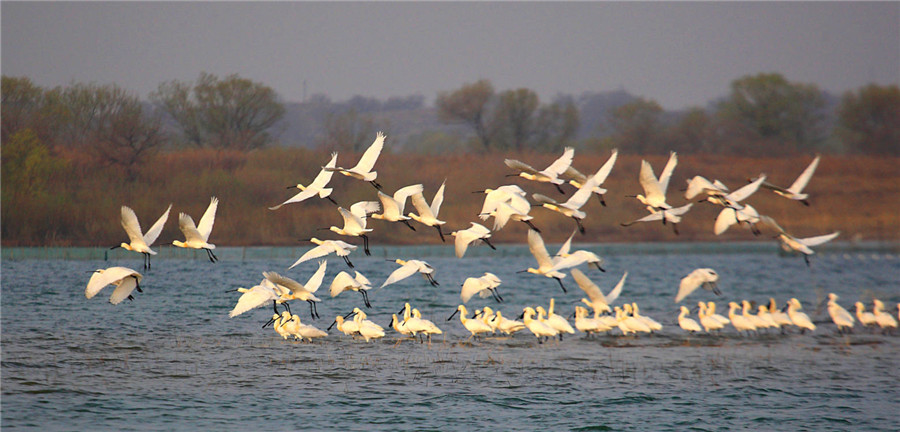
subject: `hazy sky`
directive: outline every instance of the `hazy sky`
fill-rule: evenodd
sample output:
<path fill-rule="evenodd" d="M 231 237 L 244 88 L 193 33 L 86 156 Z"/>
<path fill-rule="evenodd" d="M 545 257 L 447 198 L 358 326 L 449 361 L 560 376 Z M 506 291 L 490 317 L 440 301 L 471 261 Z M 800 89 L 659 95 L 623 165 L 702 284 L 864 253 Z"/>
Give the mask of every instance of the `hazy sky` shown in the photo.
<path fill-rule="evenodd" d="M 438 91 L 452 90 L 482 78 L 491 80 L 498 91 L 522 87 L 532 88 L 546 101 L 558 93 L 580 94 L 585 91 L 624 90 L 660 102 L 667 110 L 702 104 L 728 93 L 730 81 L 747 74 L 777 71 L 793 81 L 811 83 L 837 94 L 870 83 L 900 84 L 900 2 L 725 2 L 632 2 L 422 3 L 350 2 L 328 3 L 288 2 L 262 3 L 208 2 L 2 2 L 2 74 L 28 77 L 41 86 L 65 85 L 73 82 L 116 83 L 144 98 L 167 80 L 194 81 L 202 71 L 222 76 L 234 73 L 270 86 L 285 100 L 300 101 L 305 80 L 308 94 L 323 93 L 338 101 L 357 95 L 381 98 L 421 94 L 431 101 Z"/>

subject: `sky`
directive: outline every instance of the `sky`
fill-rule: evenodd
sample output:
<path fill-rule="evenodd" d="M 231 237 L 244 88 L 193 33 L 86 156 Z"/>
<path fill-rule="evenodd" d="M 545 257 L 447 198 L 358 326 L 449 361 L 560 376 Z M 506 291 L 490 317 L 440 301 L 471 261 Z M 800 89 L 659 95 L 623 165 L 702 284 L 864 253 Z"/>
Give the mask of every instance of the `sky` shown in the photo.
<path fill-rule="evenodd" d="M 497 91 L 529 87 L 545 102 L 560 94 L 624 90 L 672 109 L 701 106 L 728 93 L 730 82 L 746 75 L 777 71 L 793 82 L 811 83 L 836 95 L 872 83 L 883 85 L 900 84 L 900 2 L 325 2 L 14 2 L 0 1 L 2 44 L 0 67 L 4 76 L 26 76 L 39 86 L 50 87 L 78 83 L 115 84 L 144 98 L 166 81 L 195 81 L 203 71 L 223 77 L 234 73 L 273 88 L 284 101 L 301 102 L 304 95 L 323 94 L 338 102 L 357 95 L 382 99 L 395 96 L 423 95 L 429 103 L 440 91 L 451 91 L 480 79 L 490 80 Z"/>

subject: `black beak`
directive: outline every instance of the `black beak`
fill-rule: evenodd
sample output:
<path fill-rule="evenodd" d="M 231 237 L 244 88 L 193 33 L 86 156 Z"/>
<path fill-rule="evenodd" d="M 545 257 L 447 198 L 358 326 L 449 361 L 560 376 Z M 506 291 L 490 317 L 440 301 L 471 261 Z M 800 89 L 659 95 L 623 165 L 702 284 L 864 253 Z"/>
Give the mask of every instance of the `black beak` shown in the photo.
<path fill-rule="evenodd" d="M 447 321 L 450 321 L 459 311 L 459 309 L 456 309 L 447 319 Z"/>

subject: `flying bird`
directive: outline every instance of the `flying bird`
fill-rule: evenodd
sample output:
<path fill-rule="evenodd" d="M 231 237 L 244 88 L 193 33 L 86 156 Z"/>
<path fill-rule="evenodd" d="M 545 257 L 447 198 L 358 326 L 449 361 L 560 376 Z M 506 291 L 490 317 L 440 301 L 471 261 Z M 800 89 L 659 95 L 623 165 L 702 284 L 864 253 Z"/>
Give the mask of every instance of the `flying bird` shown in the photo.
<path fill-rule="evenodd" d="M 681 280 L 675 302 L 678 303 L 688 295 L 701 286 L 705 289 L 712 291 L 717 295 L 721 294 L 717 286 L 719 275 L 712 268 L 697 268 Z"/>
<path fill-rule="evenodd" d="M 511 159 L 505 159 L 504 163 L 510 168 L 519 172 L 511 175 L 519 176 L 532 181 L 551 183 L 557 188 L 560 193 L 565 193 L 560 185 L 564 183 L 563 179 L 559 177 L 562 174 L 570 167 L 574 156 L 574 148 L 570 147 L 566 147 L 562 155 L 544 170 L 539 171 L 529 165 L 517 160 Z"/>
<path fill-rule="evenodd" d="M 212 197 L 209 205 L 196 226 L 191 216 L 183 212 L 179 214 L 179 228 L 185 237 L 185 243 L 177 240 L 173 241 L 173 246 L 184 248 L 203 249 L 207 252 L 210 262 L 216 262 L 219 260 L 213 252 L 216 246 L 207 242 L 215 221 L 215 217 L 219 201 L 216 197 Z"/>
<path fill-rule="evenodd" d="M 377 172 L 372 170 L 379 156 L 382 151 L 385 139 L 385 134 L 379 130 L 375 140 L 364 153 L 356 165 L 349 169 L 341 167 L 323 167 L 326 171 L 338 172 L 346 176 L 368 182 L 381 191 L 382 187 L 376 182 Z"/>
<path fill-rule="evenodd" d="M 94 271 L 87 285 L 85 292 L 85 296 L 88 300 L 97 294 L 105 287 L 109 285 L 115 285 L 115 288 L 108 301 L 114 305 L 121 303 L 124 299 L 133 300 L 132 292 L 136 290 L 139 292 L 143 292 L 140 286 L 140 282 L 143 276 L 136 271 L 125 267 L 112 267 L 105 269 L 98 269 Z"/>
<path fill-rule="evenodd" d="M 820 160 L 820 156 L 816 156 L 814 159 L 793 183 L 787 188 L 782 188 L 767 182 L 763 182 L 762 186 L 773 191 L 775 193 L 789 199 L 798 201 L 807 206 L 809 206 L 809 202 L 807 200 L 808 194 L 802 192 L 809 182 L 817 167 Z"/>
<path fill-rule="evenodd" d="M 276 210 L 287 204 L 301 202 L 312 197 L 317 195 L 323 199 L 327 199 L 337 206 L 338 204 L 330 195 L 334 189 L 325 187 L 330 181 L 333 175 L 334 171 L 328 170 L 335 168 L 338 153 L 332 153 L 330 161 L 321 169 L 319 173 L 310 184 L 306 186 L 299 184 L 287 187 L 287 189 L 297 188 L 302 191 L 280 204 L 269 208 L 271 210 Z"/>
<path fill-rule="evenodd" d="M 445 240 L 441 227 L 446 222 L 438 219 L 438 215 L 443 201 L 445 185 L 446 181 L 444 181 L 435 194 L 430 206 L 426 201 L 422 192 L 414 193 L 411 198 L 412 203 L 417 213 L 408 213 L 409 217 L 424 225 L 434 227 L 438 232 L 443 243 Z"/>
<path fill-rule="evenodd" d="M 121 206 L 121 223 L 129 238 L 130 243 L 121 243 L 120 245 L 111 247 L 110 250 L 118 248 L 122 248 L 131 251 L 142 253 L 144 256 L 144 270 L 150 270 L 150 256 L 158 254 L 150 248 L 160 234 L 171 210 L 172 204 L 170 204 L 164 214 L 143 234 L 135 212 L 127 206 Z"/>

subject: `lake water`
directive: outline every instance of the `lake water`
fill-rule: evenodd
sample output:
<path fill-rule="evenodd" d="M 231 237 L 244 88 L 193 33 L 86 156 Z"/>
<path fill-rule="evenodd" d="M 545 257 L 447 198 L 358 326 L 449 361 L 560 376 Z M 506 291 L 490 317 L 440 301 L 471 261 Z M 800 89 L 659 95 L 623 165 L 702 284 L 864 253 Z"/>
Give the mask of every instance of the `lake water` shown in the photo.
<path fill-rule="evenodd" d="M 407 300 L 445 331 L 429 345 L 402 340 L 391 330 L 383 340 L 370 343 L 352 340 L 333 330 L 328 337 L 309 344 L 282 340 L 271 328 L 259 328 L 272 315 L 270 306 L 227 318 L 239 294 L 225 290 L 256 285 L 263 271 L 273 270 L 303 282 L 317 266 L 313 261 L 285 270 L 303 251 L 296 248 L 220 249 L 218 264 L 206 262 L 205 255 L 162 247 L 133 302 L 113 306 L 107 302 L 111 287 L 89 301 L 83 296 L 90 270 L 118 265 L 140 269 L 141 255 L 118 252 L 103 260 L 104 249 L 2 250 L 2 428 L 13 430 L 476 430 L 623 430 L 897 430 L 900 425 L 900 334 L 884 335 L 859 329 L 847 336 L 838 335 L 820 302 L 829 291 L 839 294 L 843 306 L 880 297 L 894 314 L 900 297 L 900 259 L 893 250 L 861 250 L 839 244 L 816 255 L 808 268 L 800 257 L 779 256 L 772 244 L 684 244 L 676 245 L 594 245 L 589 248 L 606 258 L 605 272 L 583 269 L 606 293 L 627 269 L 629 276 L 620 301 L 638 302 L 642 312 L 667 326 L 655 336 L 622 337 L 615 333 L 586 340 L 581 334 L 539 345 L 527 330 L 510 337 L 490 337 L 471 343 L 459 320 L 445 321 L 459 303 L 459 286 L 465 278 L 491 271 L 503 279 L 500 291 L 505 303 L 474 297 L 468 308 L 490 305 L 514 317 L 527 305 L 545 305 L 555 297 L 558 309 L 569 314 L 583 294 L 567 276 L 568 295 L 551 279 L 515 272 L 535 264 L 524 246 L 500 245 L 498 251 L 477 247 L 464 260 L 453 257 L 451 247 L 373 248 L 373 258 L 354 253 L 351 261 L 378 286 L 396 266 L 383 258 L 422 258 L 436 267 L 437 288 L 418 276 L 370 293 L 370 318 L 384 326 Z M 729 326 L 722 335 L 687 335 L 677 327 L 674 297 L 679 279 L 697 267 L 712 267 L 720 273 L 720 298 L 701 288 L 685 301 L 715 300 L 723 314 L 729 301 L 798 298 L 819 327 L 815 332 L 740 336 Z M 320 297 L 318 328 L 326 328 L 335 316 L 362 305 L 361 295 L 351 292 L 328 298 L 327 283 L 347 265 L 332 255 Z M 292 309 L 310 324 L 308 306 L 300 301 Z"/>

